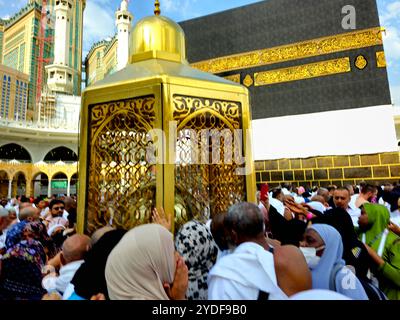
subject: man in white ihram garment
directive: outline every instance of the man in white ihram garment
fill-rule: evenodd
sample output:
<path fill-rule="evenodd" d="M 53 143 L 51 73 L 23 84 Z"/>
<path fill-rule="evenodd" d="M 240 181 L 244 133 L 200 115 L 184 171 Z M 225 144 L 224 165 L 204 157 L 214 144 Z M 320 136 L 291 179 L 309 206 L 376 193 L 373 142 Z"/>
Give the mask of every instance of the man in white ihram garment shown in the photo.
<path fill-rule="evenodd" d="M 213 300 L 250 300 L 267 299 L 271 300 L 280 299 L 287 299 L 287 295 L 278 287 L 274 264 L 274 256 L 269 250 L 270 248 L 264 235 L 264 220 L 263 215 L 260 210 L 256 205 L 249 203 L 239 203 L 230 208 L 225 218 L 226 227 L 230 230 L 232 240 L 237 246 L 233 252 L 219 259 L 209 273 L 208 282 L 208 299 Z"/>

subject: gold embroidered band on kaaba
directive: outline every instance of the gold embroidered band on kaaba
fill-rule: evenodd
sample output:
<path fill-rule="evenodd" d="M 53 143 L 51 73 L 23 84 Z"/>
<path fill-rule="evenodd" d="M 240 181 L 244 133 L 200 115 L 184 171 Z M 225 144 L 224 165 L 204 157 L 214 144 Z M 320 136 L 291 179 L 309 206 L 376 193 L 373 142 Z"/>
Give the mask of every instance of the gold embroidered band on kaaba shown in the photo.
<path fill-rule="evenodd" d="M 351 71 L 350 58 L 346 56 L 345 58 L 341 58 L 314 63 L 291 67 L 273 70 L 263 71 L 265 72 L 254 73 L 254 85 L 257 86 L 269 85 L 278 83 L 287 82 L 306 79 L 330 75 L 349 72 Z"/>
<path fill-rule="evenodd" d="M 191 66 L 203 71 L 213 73 L 218 73 L 241 69 L 273 64 L 288 61 L 306 58 L 356 49 L 374 46 L 383 44 L 381 32 L 385 29 L 378 27 L 331 36 L 276 47 L 263 49 L 239 54 L 222 57 L 194 63 Z"/>
<path fill-rule="evenodd" d="M 225 76 L 224 78 L 231 81 L 238 83 L 240 83 L 240 74 L 232 74 L 234 75 Z"/>

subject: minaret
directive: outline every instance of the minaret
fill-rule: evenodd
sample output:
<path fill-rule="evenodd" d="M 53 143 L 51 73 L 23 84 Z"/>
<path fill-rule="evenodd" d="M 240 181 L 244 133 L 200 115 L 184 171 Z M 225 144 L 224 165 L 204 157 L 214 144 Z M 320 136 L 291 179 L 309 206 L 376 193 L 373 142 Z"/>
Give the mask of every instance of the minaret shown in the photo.
<path fill-rule="evenodd" d="M 117 55 L 117 70 L 121 70 L 126 66 L 128 62 L 129 52 L 129 42 L 130 32 L 133 16 L 128 10 L 128 4 L 126 0 L 122 0 L 119 10 L 115 12 L 117 31 L 118 40 Z"/>
<path fill-rule="evenodd" d="M 70 64 L 70 23 L 73 10 L 74 2 L 73 0 L 60 0 L 56 2 L 54 9 L 55 15 L 55 26 L 54 49 L 54 61 L 52 65 L 46 66 L 46 69 L 48 78 L 47 83 L 49 88 L 54 92 L 69 94 L 72 94 L 73 90 L 73 82 L 75 71 Z"/>

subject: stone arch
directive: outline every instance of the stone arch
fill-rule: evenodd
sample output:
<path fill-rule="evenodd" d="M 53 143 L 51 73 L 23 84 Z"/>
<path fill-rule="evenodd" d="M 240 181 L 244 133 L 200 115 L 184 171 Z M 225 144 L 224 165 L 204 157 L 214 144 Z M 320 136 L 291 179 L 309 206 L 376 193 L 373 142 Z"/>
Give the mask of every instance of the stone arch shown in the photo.
<path fill-rule="evenodd" d="M 55 162 L 59 161 L 68 162 L 74 162 L 78 161 L 78 157 L 76 153 L 70 148 L 64 146 L 60 146 L 54 148 L 47 152 L 48 153 L 44 156 L 43 161 L 48 162 Z"/>
<path fill-rule="evenodd" d="M 20 161 L 25 161 L 32 162 L 32 155 L 28 149 L 18 143 L 10 143 L 0 146 L 0 154 L 2 159 L 12 160 L 14 159 Z"/>
<path fill-rule="evenodd" d="M 42 171 L 37 171 L 39 172 L 35 172 L 32 176 L 31 184 L 31 188 L 33 195 L 35 198 L 41 196 L 47 196 L 48 192 L 49 180 L 48 174 Z"/>
<path fill-rule="evenodd" d="M 77 194 L 78 181 L 79 181 L 78 177 L 78 173 L 76 171 L 75 173 L 71 175 L 70 180 L 70 195 Z"/>
<path fill-rule="evenodd" d="M 27 173 L 23 171 L 20 170 L 15 172 L 12 178 L 12 187 L 11 196 L 14 197 L 22 195 L 26 195 L 27 191 Z"/>
<path fill-rule="evenodd" d="M 51 190 L 51 194 L 65 194 L 65 196 L 68 192 L 68 185 L 69 177 L 68 177 L 67 173 L 61 170 L 56 172 L 51 176 L 51 184 L 49 190 Z"/>

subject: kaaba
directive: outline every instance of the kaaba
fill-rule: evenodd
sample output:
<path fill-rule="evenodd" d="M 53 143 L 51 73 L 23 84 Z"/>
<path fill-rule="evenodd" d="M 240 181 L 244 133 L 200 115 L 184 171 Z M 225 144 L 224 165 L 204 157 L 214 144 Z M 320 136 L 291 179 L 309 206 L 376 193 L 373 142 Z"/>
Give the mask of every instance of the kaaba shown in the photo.
<path fill-rule="evenodd" d="M 351 1 L 355 11 L 356 29 L 344 29 L 342 23 L 346 15 L 341 11 L 349 2 L 345 0 L 269 0 L 180 23 L 187 37 L 187 49 L 188 61 L 201 69 L 239 81 L 250 88 L 252 100 L 253 119 L 346 109 L 391 104 L 386 68 L 377 67 L 379 53 L 383 51 L 376 0 L 359 0 Z M 305 75 L 290 79 L 288 71 L 303 73 L 301 67 L 323 67 L 330 64 L 333 69 L 318 76 Z M 359 55 L 367 61 L 367 65 L 361 69 L 355 64 Z M 239 65 L 239 59 L 248 62 Z"/>
<path fill-rule="evenodd" d="M 350 3 L 345 0 L 269 0 L 186 21 L 180 23 L 186 34 L 188 61 L 195 67 L 245 85 L 250 92 L 253 126 L 253 135 L 256 160 L 307 158 L 321 156 L 358 155 L 397 151 L 397 146 L 382 36 L 385 31 L 380 25 L 376 0 L 355 0 Z M 356 131 L 372 127 L 379 128 L 367 144 L 357 143 L 357 134 L 351 135 L 352 130 Z M 330 139 L 337 140 L 331 144 Z"/>

